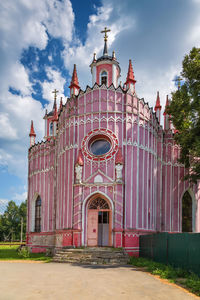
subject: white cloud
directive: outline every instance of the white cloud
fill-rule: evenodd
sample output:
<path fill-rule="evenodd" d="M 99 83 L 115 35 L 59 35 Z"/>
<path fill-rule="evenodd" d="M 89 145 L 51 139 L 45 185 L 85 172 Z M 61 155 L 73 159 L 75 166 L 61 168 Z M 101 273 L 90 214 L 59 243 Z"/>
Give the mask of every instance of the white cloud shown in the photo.
<path fill-rule="evenodd" d="M 44 126 L 43 122 L 44 110 L 40 102 L 33 99 L 31 95 L 33 91 L 31 82 L 29 80 L 28 72 L 21 63 L 20 60 L 23 50 L 31 46 L 37 47 L 41 50 L 47 46 L 48 40 L 48 33 L 55 38 L 62 38 L 66 43 L 71 41 L 72 35 L 74 28 L 74 16 L 70 0 L 61 1 L 57 0 L 31 1 L 23 0 L 16 1 L 12 0 L 0 1 L 0 38 L 1 42 L 0 49 L 0 65 L 1 63 L 0 76 L 1 87 L 0 94 L 1 115 L 0 122 L 0 165 L 7 166 L 9 172 L 23 178 L 27 177 L 27 152 L 29 145 L 29 138 L 30 122 L 33 118 L 35 130 L 37 135 L 36 140 L 41 140 L 44 134 L 43 130 Z M 52 83 L 45 82 L 43 86 L 44 95 L 49 101 L 53 98 L 46 95 L 48 87 L 52 91 L 51 87 L 56 88 L 63 92 L 63 79 L 58 71 L 48 69 L 48 76 Z M 21 93 L 18 95 L 14 95 L 8 91 L 10 87 Z"/>
<path fill-rule="evenodd" d="M 133 66 L 137 82 L 136 89 L 138 96 L 148 102 L 150 106 L 154 107 L 155 105 L 157 91 L 160 91 L 161 102 L 163 110 L 166 102 L 166 95 L 171 93 L 175 88 L 173 80 L 175 75 L 180 74 L 182 60 L 184 56 L 194 46 L 195 41 L 199 43 L 200 39 L 198 6 L 199 0 L 196 0 L 194 5 L 188 1 L 187 7 L 183 5 L 180 10 L 180 5 L 175 6 L 172 0 L 167 10 L 163 10 L 163 6 L 156 1 L 152 1 L 152 8 L 148 13 L 148 8 L 138 4 L 137 1 L 128 0 L 123 2 L 116 0 L 102 0 L 102 6 L 97 11 L 95 15 L 90 16 L 87 28 L 87 38 L 83 45 L 80 40 L 76 40 L 72 46 L 65 49 L 63 55 L 66 67 L 72 72 L 73 64 L 76 62 L 79 82 L 83 90 L 87 84 L 91 85 L 92 80 L 89 67 L 93 57 L 93 53 L 97 52 L 97 57 L 101 56 L 104 44 L 102 34 L 99 32 L 106 26 L 110 28 L 108 43 L 110 56 L 114 48 L 122 71 L 120 80 L 125 81 L 128 67 L 128 60 L 130 57 L 133 61 Z M 161 13 L 165 19 L 168 14 L 168 20 L 161 19 Z M 178 11 L 171 11 L 170 5 Z M 160 4 L 160 8 L 156 7 Z M 184 16 L 181 15 L 184 11 Z"/>
<path fill-rule="evenodd" d="M 42 89 L 43 98 L 49 101 L 48 109 L 52 110 L 52 105 L 54 100 L 54 96 L 52 92 L 53 92 L 55 88 L 58 90 L 58 94 L 56 95 L 59 95 L 58 100 L 60 97 L 61 96 L 64 100 L 64 86 L 66 83 L 66 79 L 62 77 L 61 73 L 57 70 L 47 67 L 45 71 L 48 78 L 48 82 L 46 79 L 42 84 L 41 83 Z"/>
<path fill-rule="evenodd" d="M 63 56 L 66 68 L 70 70 L 72 74 L 73 64 L 76 63 L 77 65 L 77 70 L 79 77 L 79 81 L 81 85 L 90 84 L 91 78 L 89 66 L 92 61 L 94 52 L 97 53 L 97 56 L 102 56 L 103 46 L 104 48 L 103 35 L 101 32 L 106 25 L 111 31 L 109 33 L 108 46 L 111 46 L 119 34 L 125 30 L 132 27 L 133 31 L 135 27 L 135 18 L 127 16 L 118 17 L 114 20 L 112 20 L 112 15 L 115 8 L 110 1 L 106 1 L 103 6 L 98 8 L 96 14 L 90 16 L 88 25 L 87 26 L 87 37 L 86 42 L 82 45 L 81 41 L 76 39 L 71 47 L 67 44 L 63 52 Z M 84 85 L 82 88 L 85 89 Z"/>
<path fill-rule="evenodd" d="M 1 197 L 0 202 L 0 215 L 3 214 L 6 209 L 7 205 L 9 201 L 8 199 L 2 199 Z"/>
<path fill-rule="evenodd" d="M 22 203 L 20 202 L 24 202 L 27 198 L 27 191 L 22 192 L 24 193 L 15 193 L 13 197 L 13 199 L 18 205 Z"/>

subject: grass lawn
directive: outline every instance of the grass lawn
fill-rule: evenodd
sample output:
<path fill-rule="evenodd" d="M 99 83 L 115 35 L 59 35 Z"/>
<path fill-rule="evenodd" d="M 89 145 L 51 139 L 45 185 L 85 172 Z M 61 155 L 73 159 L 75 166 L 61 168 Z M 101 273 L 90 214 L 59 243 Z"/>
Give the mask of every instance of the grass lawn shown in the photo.
<path fill-rule="evenodd" d="M 0 260 L 28 260 L 39 261 L 43 261 L 47 262 L 51 261 L 51 257 L 46 256 L 45 253 L 25 253 L 24 255 L 20 255 L 18 251 L 19 245 L 8 245 L 4 244 L 6 245 L 0 245 Z"/>
<path fill-rule="evenodd" d="M 131 256 L 130 263 L 134 266 L 142 268 L 148 272 L 152 273 L 151 274 L 160 276 L 161 278 L 168 279 L 169 281 L 179 285 L 183 287 L 193 293 L 199 296 L 200 296 L 200 277 L 193 273 L 185 271 L 185 270 L 178 268 L 173 268 L 173 267 L 169 265 L 165 265 L 145 258 L 138 258 L 132 257 Z"/>

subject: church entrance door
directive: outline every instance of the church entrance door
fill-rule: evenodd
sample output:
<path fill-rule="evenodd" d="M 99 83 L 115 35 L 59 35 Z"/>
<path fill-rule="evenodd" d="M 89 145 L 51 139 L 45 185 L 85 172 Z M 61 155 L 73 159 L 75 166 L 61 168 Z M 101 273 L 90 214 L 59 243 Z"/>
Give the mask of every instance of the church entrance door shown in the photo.
<path fill-rule="evenodd" d="M 97 197 L 89 203 L 88 210 L 87 234 L 87 245 L 91 247 L 94 246 L 110 246 L 112 245 L 111 238 L 111 218 L 112 220 L 111 213 L 112 215 L 111 210 L 106 200 L 102 199 L 101 197 Z"/>

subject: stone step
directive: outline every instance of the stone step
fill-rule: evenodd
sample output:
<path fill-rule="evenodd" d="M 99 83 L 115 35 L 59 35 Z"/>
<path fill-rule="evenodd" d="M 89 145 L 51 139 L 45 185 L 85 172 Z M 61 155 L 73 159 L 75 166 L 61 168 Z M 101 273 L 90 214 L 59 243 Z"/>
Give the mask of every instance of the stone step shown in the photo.
<path fill-rule="evenodd" d="M 125 253 L 123 249 L 118 249 L 106 247 L 97 247 L 93 248 L 67 248 L 57 249 L 53 258 L 53 261 L 62 263 L 63 262 L 70 263 L 91 264 L 127 264 L 129 260 L 127 253 Z"/>

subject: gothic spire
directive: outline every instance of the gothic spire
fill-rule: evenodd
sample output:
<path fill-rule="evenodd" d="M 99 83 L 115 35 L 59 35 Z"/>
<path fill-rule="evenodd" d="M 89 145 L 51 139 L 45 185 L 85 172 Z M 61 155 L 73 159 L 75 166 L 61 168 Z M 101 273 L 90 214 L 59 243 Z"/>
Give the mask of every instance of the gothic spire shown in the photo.
<path fill-rule="evenodd" d="M 31 137 L 32 136 L 36 136 L 34 129 L 33 122 L 33 120 L 31 120 L 31 127 L 29 135 Z"/>
<path fill-rule="evenodd" d="M 63 106 L 62 98 L 61 96 L 60 101 L 59 112 L 61 110 Z"/>
<path fill-rule="evenodd" d="M 159 91 L 157 91 L 157 99 L 156 99 L 155 112 L 157 109 L 161 109 L 160 100 Z"/>
<path fill-rule="evenodd" d="M 127 83 L 131 83 L 135 84 L 136 82 L 134 75 L 132 64 L 131 59 L 129 59 L 129 64 L 127 76 L 126 81 L 126 85 Z"/>
<path fill-rule="evenodd" d="M 166 97 L 166 99 L 165 110 L 163 114 L 164 115 L 168 114 L 167 113 L 166 111 L 168 106 L 169 106 L 170 102 L 169 104 L 168 94 Z"/>
<path fill-rule="evenodd" d="M 33 124 L 33 120 L 31 120 L 31 127 L 29 135 L 30 139 L 30 147 L 34 145 L 35 144 L 35 140 L 36 134 L 35 133 Z"/>
<path fill-rule="evenodd" d="M 70 94 L 71 96 L 76 95 L 78 95 L 80 88 L 79 84 L 78 79 L 76 68 L 76 64 L 74 64 L 74 67 L 72 76 L 71 83 L 69 87 L 70 89 Z"/>
<path fill-rule="evenodd" d="M 76 64 L 74 64 L 74 67 L 71 81 L 70 88 L 71 86 L 75 86 L 79 87 L 78 76 L 77 75 Z"/>

